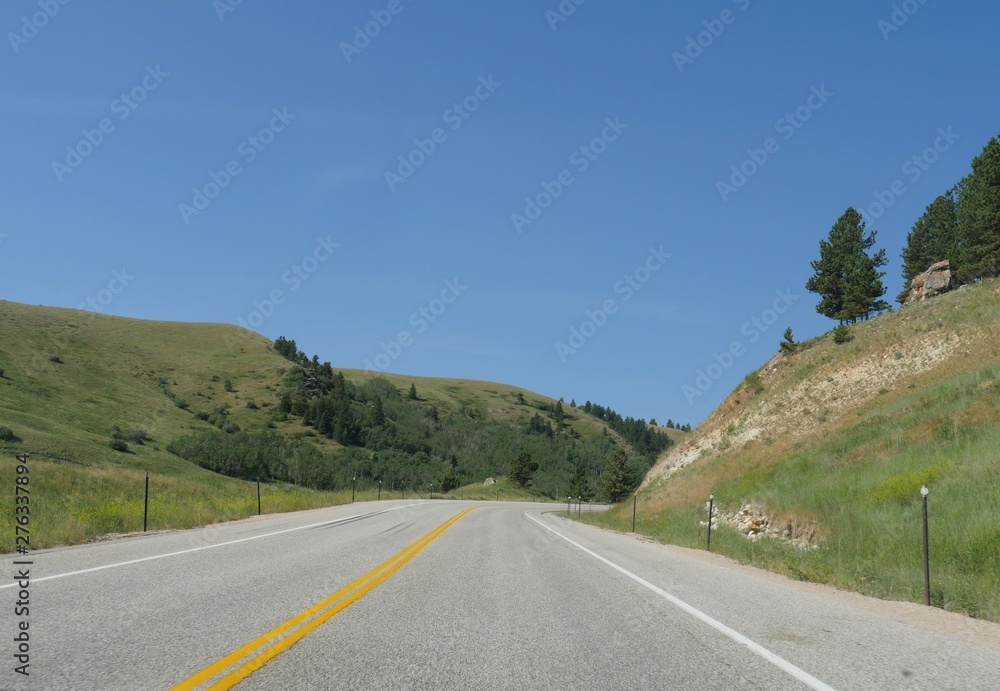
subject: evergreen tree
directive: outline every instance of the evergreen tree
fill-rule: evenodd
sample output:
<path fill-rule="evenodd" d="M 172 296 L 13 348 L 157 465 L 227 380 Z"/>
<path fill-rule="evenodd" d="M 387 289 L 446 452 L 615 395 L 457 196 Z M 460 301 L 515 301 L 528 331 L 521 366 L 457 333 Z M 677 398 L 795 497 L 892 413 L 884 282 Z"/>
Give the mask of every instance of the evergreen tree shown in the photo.
<path fill-rule="evenodd" d="M 670 429 L 674 429 L 674 422 L 671 420 L 673 419 L 668 419 L 668 421 L 666 425 L 666 427 Z"/>
<path fill-rule="evenodd" d="M 415 384 L 411 383 L 411 387 L 410 387 L 408 395 L 408 399 L 412 401 L 418 400 L 417 390 L 416 389 Z"/>
<path fill-rule="evenodd" d="M 587 481 L 586 471 L 582 463 L 577 462 L 574 474 L 571 480 L 569 492 L 570 496 L 574 497 L 580 497 L 584 499 L 588 499 L 592 497 L 588 479 Z"/>
<path fill-rule="evenodd" d="M 603 495 L 610 503 L 617 503 L 628 497 L 635 485 L 634 475 L 628 466 L 626 453 L 619 449 L 614 452 L 607 465 L 601 479 Z"/>
<path fill-rule="evenodd" d="M 792 327 L 788 327 L 784 332 L 783 339 L 780 343 L 780 352 L 787 354 L 793 354 L 797 349 L 798 345 L 794 340 Z"/>
<path fill-rule="evenodd" d="M 1000 275 L 1000 138 L 994 136 L 984 148 L 983 152 L 972 161 L 973 172 L 965 179 L 958 202 L 958 233 L 960 246 L 959 281 L 965 283 Z"/>
<path fill-rule="evenodd" d="M 508 474 L 509 478 L 514 485 L 520 488 L 524 488 L 530 483 L 531 477 L 538 469 L 538 464 L 532 460 L 531 454 L 525 451 L 521 451 L 517 456 L 510 466 Z"/>
<path fill-rule="evenodd" d="M 806 283 L 807 290 L 817 293 L 821 298 L 815 310 L 822 315 L 845 322 L 868 316 L 873 312 L 884 310 L 889 306 L 879 298 L 886 292 L 881 280 L 884 273 L 877 270 L 886 263 L 885 250 L 880 250 L 871 257 L 866 252 L 875 245 L 876 231 L 865 235 L 865 224 L 859 212 L 850 206 L 831 229 L 827 240 L 820 240 L 820 258 L 810 263 L 815 273 Z"/>
<path fill-rule="evenodd" d="M 565 425 L 565 416 L 561 400 L 555 404 L 555 408 L 554 413 L 556 424 L 558 429 L 562 429 Z"/>
<path fill-rule="evenodd" d="M 933 201 L 916 222 L 907 236 L 907 244 L 900 255 L 903 261 L 902 277 L 903 281 L 903 291 L 897 301 L 902 302 L 909 290 L 913 278 L 935 263 L 947 259 L 951 261 L 952 272 L 957 272 L 959 261 L 957 254 L 958 232 L 958 199 L 961 187 L 961 183 Z"/>

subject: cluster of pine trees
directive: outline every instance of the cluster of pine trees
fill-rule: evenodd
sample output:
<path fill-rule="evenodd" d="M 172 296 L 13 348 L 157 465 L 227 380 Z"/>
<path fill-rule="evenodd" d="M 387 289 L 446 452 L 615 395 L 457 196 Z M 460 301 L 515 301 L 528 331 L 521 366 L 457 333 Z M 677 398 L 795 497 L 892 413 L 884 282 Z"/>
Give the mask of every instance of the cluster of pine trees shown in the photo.
<path fill-rule="evenodd" d="M 660 432 L 649 426 L 644 419 L 635 419 L 631 417 L 623 417 L 611 408 L 592 403 L 588 400 L 580 409 L 604 422 L 627 441 L 639 454 L 656 456 L 669 447 L 672 442 L 666 434 Z"/>
<path fill-rule="evenodd" d="M 898 299 L 902 300 L 913 278 L 933 264 L 949 258 L 954 280 L 961 285 L 1000 275 L 1000 138 L 994 137 L 973 161 L 971 173 L 944 194 L 935 199 L 913 226 L 907 237 L 907 245 L 902 252 L 904 289 Z"/>
<path fill-rule="evenodd" d="M 224 433 L 205 431 L 171 441 L 169 451 L 217 472 L 244 479 L 291 482 L 322 489 L 366 488 L 380 484 L 387 491 L 448 492 L 460 486 L 507 473 L 516 483 L 551 497 L 565 497 L 572 484 L 574 496 L 590 498 L 607 490 L 600 479 L 614 460 L 616 469 L 627 457 L 628 473 L 612 473 L 616 495 L 624 484 L 635 483 L 654 463 L 658 451 L 670 442 L 640 421 L 624 419 L 612 410 L 598 406 L 595 411 L 633 445 L 626 457 L 611 434 L 582 437 L 568 423 L 562 402 L 529 402 L 519 393 L 515 403 L 533 408 L 522 426 L 485 417 L 475 409 L 443 410 L 420 398 L 415 383 L 402 392 L 386 379 L 377 377 L 356 385 L 331 366 L 301 352 L 294 340 L 278 337 L 273 348 L 293 364 L 269 424 L 298 419 L 304 427 L 304 438 L 289 439 L 272 429 L 257 432 L 226 426 L 225 409 L 203 419 L 217 420 Z M 343 448 L 332 454 L 325 454 L 308 440 L 318 435 L 337 441 Z"/>
<path fill-rule="evenodd" d="M 954 187 L 933 201 L 909 232 L 906 246 L 902 252 L 904 289 L 896 299 L 902 303 L 914 277 L 933 264 L 946 259 L 950 260 L 953 278 L 956 283 L 965 284 L 1000 275 L 1000 138 L 994 136 L 972 163 L 972 172 Z M 821 296 L 816 311 L 843 324 L 853 323 L 889 308 L 883 299 L 886 289 L 882 281 L 885 274 L 881 269 L 887 262 L 885 249 L 874 251 L 877 231 L 868 232 L 860 213 L 851 206 L 835 223 L 826 240 L 820 240 L 820 258 L 810 264 L 815 272 L 805 287 Z"/>

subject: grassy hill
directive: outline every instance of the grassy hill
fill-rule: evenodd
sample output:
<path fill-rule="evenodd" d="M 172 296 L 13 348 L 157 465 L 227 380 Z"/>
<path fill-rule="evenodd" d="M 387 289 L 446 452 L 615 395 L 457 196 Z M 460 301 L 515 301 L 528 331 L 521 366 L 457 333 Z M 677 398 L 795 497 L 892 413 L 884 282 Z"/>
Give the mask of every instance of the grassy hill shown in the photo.
<path fill-rule="evenodd" d="M 777 354 L 733 391 L 707 420 L 657 462 L 639 493 L 637 531 L 664 541 L 695 547 L 705 547 L 708 496 L 714 492 L 717 521 L 711 548 L 745 562 L 801 578 L 884 598 L 923 602 L 921 485 L 929 486 L 932 604 L 976 617 L 1000 620 L 1000 281 L 976 284 L 851 327 L 853 341 L 837 344 L 830 333 L 802 344 L 793 355 Z M 631 504 L 591 520 L 619 529 L 631 529 Z"/>
<path fill-rule="evenodd" d="M 151 472 L 150 529 L 184 527 L 256 514 L 256 485 L 214 473 L 167 450 L 180 439 L 226 437 L 219 427 L 240 431 L 228 438 L 275 434 L 309 451 L 304 462 L 321 459 L 332 474 L 320 491 L 282 482 L 265 482 L 262 499 L 264 512 L 301 509 L 349 501 L 354 484 L 360 499 L 377 497 L 380 478 L 384 496 L 426 495 L 438 489 L 433 481 L 453 467 L 457 489 L 476 486 L 489 476 L 502 478 L 515 448 L 530 449 L 542 466 L 536 475 L 536 491 L 561 497 L 575 460 L 584 462 L 593 481 L 619 437 L 602 422 L 566 404 L 564 426 L 550 435 L 524 433 L 533 415 L 551 422 L 556 400 L 512 386 L 478 381 L 422 378 L 344 370 L 343 375 L 356 392 L 353 414 L 363 416 L 376 397 L 385 403 L 387 443 L 347 448 L 295 415 L 277 410 L 290 393 L 314 399 L 319 392 L 303 390 L 310 371 L 280 355 L 268 339 L 233 326 L 155 322 L 0 301 L 0 474 L 6 487 L 14 486 L 14 454 L 28 451 L 32 469 L 33 546 L 77 543 L 104 534 L 142 530 L 144 473 Z M 117 430 L 131 439 L 127 452 L 112 450 L 110 443 Z M 13 496 L 1 496 L 0 519 L 13 521 Z M 413 441 L 414 453 L 406 453 L 392 446 L 396 435 Z M 507 487 L 501 498 L 531 496 Z M 411 384 L 419 394 L 416 401 L 406 400 Z M 640 468 L 645 473 L 654 458 L 648 458 Z"/>

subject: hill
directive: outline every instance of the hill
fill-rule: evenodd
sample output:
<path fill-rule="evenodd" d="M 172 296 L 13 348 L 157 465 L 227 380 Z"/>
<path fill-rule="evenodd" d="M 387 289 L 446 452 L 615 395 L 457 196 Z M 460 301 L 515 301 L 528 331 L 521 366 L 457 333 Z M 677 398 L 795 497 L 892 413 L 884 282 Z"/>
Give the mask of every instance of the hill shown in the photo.
<path fill-rule="evenodd" d="M 920 486 L 929 487 L 932 602 L 948 609 L 1000 622 L 1000 340 L 1000 283 L 988 280 L 850 327 L 853 340 L 838 344 L 830 333 L 799 345 L 795 354 L 778 354 L 753 373 L 685 440 L 662 456 L 647 476 L 639 493 L 637 530 L 658 539 L 696 547 L 706 545 L 708 496 L 714 494 L 716 528 L 711 548 L 764 568 L 884 598 L 924 601 Z M 631 528 L 631 506 L 623 506 L 596 520 L 617 528 Z"/>
<path fill-rule="evenodd" d="M 349 500 L 352 494 L 443 493 L 505 475 L 512 456 L 527 449 L 539 466 L 532 485 L 535 495 L 563 497 L 579 464 L 592 490 L 612 450 L 625 446 L 639 477 L 651 466 L 656 453 L 642 453 L 622 436 L 638 429 L 598 419 L 560 401 L 509 385 L 476 381 L 407 377 L 333 368 L 294 350 L 291 354 L 257 334 L 229 325 L 168 323 L 121 318 L 83 311 L 31 306 L 3 301 L 0 305 L 0 454 L 7 460 L 0 469 L 13 482 L 13 454 L 28 452 L 34 468 L 39 545 L 76 542 L 106 533 L 127 532 L 142 529 L 142 490 L 147 470 L 152 475 L 151 527 L 183 527 L 247 515 L 257 511 L 256 480 L 262 478 L 265 510 L 289 510 Z M 10 497 L 0 498 L 0 515 L 14 517 Z M 643 422 L 637 441 L 660 437 Z"/>

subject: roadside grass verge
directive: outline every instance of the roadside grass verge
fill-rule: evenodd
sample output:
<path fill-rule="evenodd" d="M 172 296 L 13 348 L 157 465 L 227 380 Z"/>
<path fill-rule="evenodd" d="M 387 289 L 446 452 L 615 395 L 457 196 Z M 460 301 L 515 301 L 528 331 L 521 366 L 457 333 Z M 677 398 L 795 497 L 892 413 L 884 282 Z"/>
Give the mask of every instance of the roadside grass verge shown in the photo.
<path fill-rule="evenodd" d="M 813 443 L 785 450 L 754 444 L 707 461 L 639 497 L 637 531 L 660 541 L 696 548 L 706 547 L 707 491 L 703 500 L 691 501 L 682 487 L 672 493 L 673 501 L 655 497 L 671 484 L 710 487 L 718 512 L 733 514 L 750 501 L 764 506 L 770 516 L 817 522 L 821 539 L 816 547 L 802 549 L 768 537 L 753 542 L 722 522 L 712 535 L 712 550 L 742 562 L 808 581 L 823 583 L 889 600 L 924 601 L 921 486 L 928 485 L 932 605 L 974 617 L 1000 622 L 1000 429 L 995 422 L 1000 400 L 1000 368 L 994 367 L 959 376 L 872 410 L 859 411 L 857 423 Z M 628 501 L 605 514 L 583 515 L 585 522 L 617 530 L 631 531 L 632 501 Z"/>
<path fill-rule="evenodd" d="M 30 475 L 30 549 L 34 550 L 92 541 L 106 535 L 141 532 L 143 527 L 145 472 L 131 468 L 82 465 L 29 459 Z M 206 472 L 200 479 L 151 473 L 148 530 L 184 529 L 257 515 L 257 484 L 223 478 Z M 323 492 L 287 485 L 261 484 L 261 503 L 264 514 L 317 508 L 350 502 L 350 492 Z M 15 525 L 14 496 L 16 462 L 13 454 L 0 454 L 0 486 L 9 489 L 0 498 L 0 524 L 11 526 Z M 14 551 L 14 535 L 11 529 L 0 544 L 0 551 L 7 553 Z"/>

